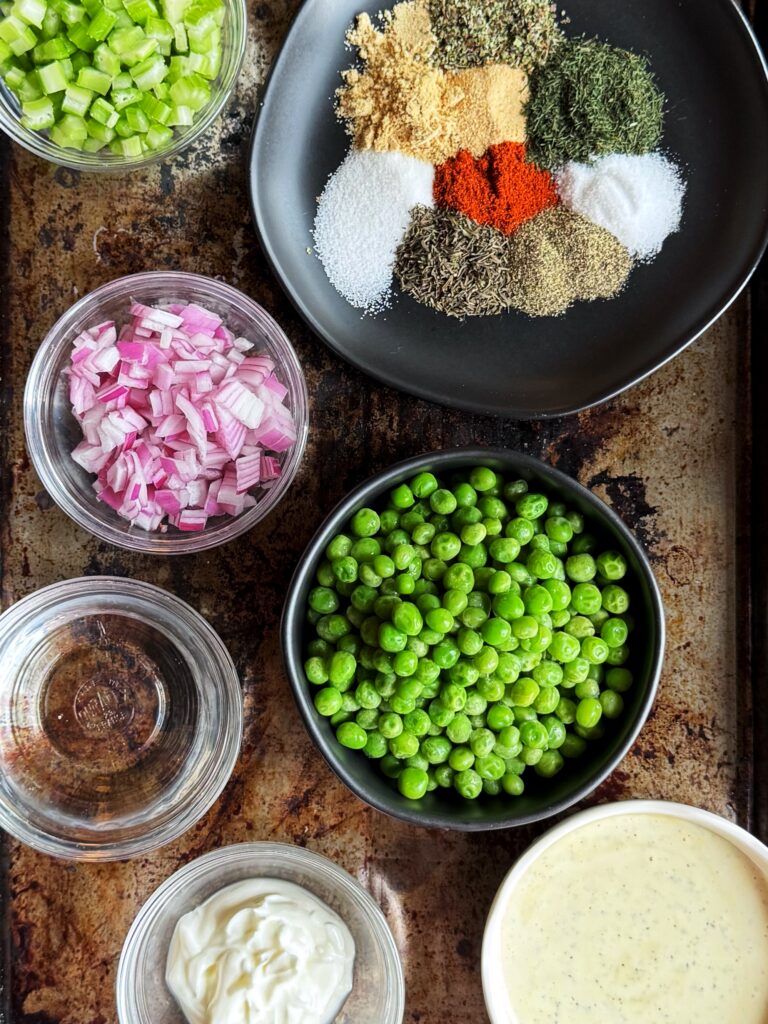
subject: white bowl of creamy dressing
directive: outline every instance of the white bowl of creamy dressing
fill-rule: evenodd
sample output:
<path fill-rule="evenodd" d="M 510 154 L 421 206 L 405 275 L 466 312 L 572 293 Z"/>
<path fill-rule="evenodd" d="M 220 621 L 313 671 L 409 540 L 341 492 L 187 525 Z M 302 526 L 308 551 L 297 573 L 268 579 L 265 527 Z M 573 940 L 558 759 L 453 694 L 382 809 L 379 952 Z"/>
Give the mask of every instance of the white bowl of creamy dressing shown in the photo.
<path fill-rule="evenodd" d="M 225 846 L 194 860 L 170 876 L 147 900 L 128 931 L 119 962 L 115 994 L 119 1024 L 301 1024 L 402 1024 L 405 1000 L 403 972 L 398 951 L 384 915 L 372 897 L 351 875 L 326 858 L 302 848 L 279 843 L 261 842 Z"/>
<path fill-rule="evenodd" d="M 482 982 L 491 1024 L 768 1024 L 768 848 L 744 830 L 721 817 L 690 806 L 662 801 L 628 801 L 598 806 L 575 815 L 550 830 L 527 850 L 506 876 L 491 907 L 484 934 L 482 954 Z"/>

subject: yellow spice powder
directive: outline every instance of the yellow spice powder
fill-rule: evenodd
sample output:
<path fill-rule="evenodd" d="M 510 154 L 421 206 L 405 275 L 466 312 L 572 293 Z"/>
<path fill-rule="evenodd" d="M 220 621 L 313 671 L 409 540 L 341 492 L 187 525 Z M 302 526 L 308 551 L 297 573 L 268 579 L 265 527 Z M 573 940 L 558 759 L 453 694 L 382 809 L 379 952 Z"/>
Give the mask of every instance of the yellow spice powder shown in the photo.
<path fill-rule="evenodd" d="M 527 98 L 527 76 L 519 69 L 497 64 L 448 74 L 428 63 L 436 45 L 424 0 L 399 3 L 384 19 L 382 30 L 376 30 L 368 14 L 361 14 L 346 39 L 357 48 L 365 68 L 343 72 L 344 85 L 337 91 L 337 113 L 346 123 L 356 147 L 381 151 L 396 150 L 438 165 L 461 149 L 466 149 L 480 157 L 490 145 L 506 141 L 521 142 L 525 140 L 524 104 Z"/>

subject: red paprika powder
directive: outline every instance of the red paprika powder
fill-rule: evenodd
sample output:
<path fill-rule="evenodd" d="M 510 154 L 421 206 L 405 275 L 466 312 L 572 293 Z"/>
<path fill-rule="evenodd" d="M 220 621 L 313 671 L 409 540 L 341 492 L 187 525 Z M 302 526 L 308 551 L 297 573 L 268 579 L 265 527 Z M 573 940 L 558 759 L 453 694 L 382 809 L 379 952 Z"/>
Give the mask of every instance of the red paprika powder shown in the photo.
<path fill-rule="evenodd" d="M 482 157 L 476 159 L 468 150 L 463 150 L 436 168 L 434 183 L 434 198 L 437 205 L 455 209 L 476 222 L 492 226 L 507 234 L 511 234 L 523 223 L 542 211 L 557 204 L 557 195 L 552 175 L 525 160 L 526 148 L 522 143 L 505 142 L 490 147 Z"/>

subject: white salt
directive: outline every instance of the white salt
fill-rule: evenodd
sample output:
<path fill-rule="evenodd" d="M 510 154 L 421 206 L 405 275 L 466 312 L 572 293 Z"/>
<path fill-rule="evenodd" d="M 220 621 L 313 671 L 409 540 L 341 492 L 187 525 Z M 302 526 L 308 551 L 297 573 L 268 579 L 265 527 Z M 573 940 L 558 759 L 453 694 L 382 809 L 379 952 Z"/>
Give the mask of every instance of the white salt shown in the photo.
<path fill-rule="evenodd" d="M 314 228 L 315 248 L 332 284 L 352 306 L 372 312 L 386 305 L 391 288 L 396 251 L 408 229 L 411 209 L 418 204 L 432 207 L 434 170 L 431 164 L 397 152 L 378 152 L 366 150 L 352 150 L 335 173 L 330 177 L 319 201 Z"/>
<path fill-rule="evenodd" d="M 659 253 L 666 238 L 679 229 L 685 188 L 685 184 L 676 165 L 657 152 L 643 155 L 615 154 L 595 159 L 589 164 L 569 162 L 556 172 L 555 177 L 560 198 L 565 206 L 611 232 L 639 261 L 650 260 Z"/>

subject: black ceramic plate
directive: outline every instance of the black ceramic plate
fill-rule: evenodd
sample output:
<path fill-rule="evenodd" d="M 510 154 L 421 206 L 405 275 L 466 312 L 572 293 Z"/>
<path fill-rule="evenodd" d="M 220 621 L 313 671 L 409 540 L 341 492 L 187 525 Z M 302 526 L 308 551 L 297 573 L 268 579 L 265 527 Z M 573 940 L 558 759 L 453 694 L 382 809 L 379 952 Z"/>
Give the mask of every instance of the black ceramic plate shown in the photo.
<path fill-rule="evenodd" d="M 669 102 L 663 148 L 684 166 L 689 188 L 681 232 L 669 238 L 656 262 L 634 269 L 627 290 L 616 300 L 577 304 L 564 317 L 533 319 L 514 313 L 459 322 L 433 312 L 402 295 L 385 315 L 362 317 L 331 286 L 318 259 L 309 252 L 317 196 L 346 153 L 348 141 L 332 110 L 339 69 L 349 66 L 353 55 L 344 46 L 344 33 L 358 11 L 379 11 L 381 0 L 305 0 L 273 69 L 254 131 L 250 175 L 253 211 L 262 246 L 283 286 L 305 320 L 334 351 L 369 374 L 396 387 L 443 404 L 516 418 L 562 415 L 596 404 L 631 386 L 673 357 L 710 325 L 736 297 L 754 269 L 765 244 L 768 221 L 768 83 L 765 64 L 746 21 L 731 0 L 564 0 L 571 35 L 586 33 L 647 55 Z"/>

